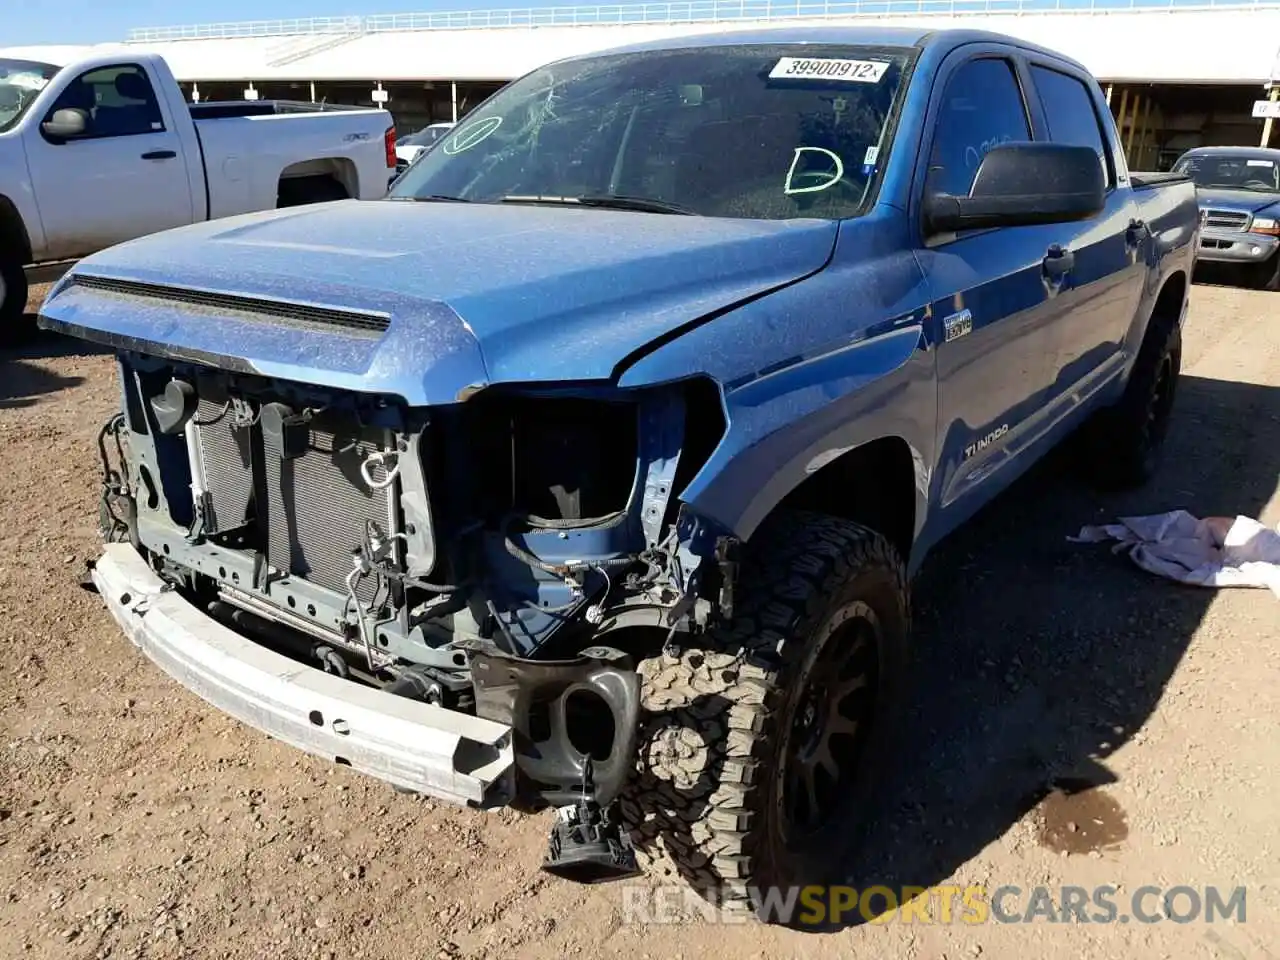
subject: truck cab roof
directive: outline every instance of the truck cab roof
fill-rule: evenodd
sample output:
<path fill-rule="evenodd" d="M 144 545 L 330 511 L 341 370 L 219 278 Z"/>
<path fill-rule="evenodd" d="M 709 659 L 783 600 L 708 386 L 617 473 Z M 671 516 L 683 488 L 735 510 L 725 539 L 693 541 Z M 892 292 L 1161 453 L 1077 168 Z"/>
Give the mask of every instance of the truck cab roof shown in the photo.
<path fill-rule="evenodd" d="M 98 53 L 119 53 L 121 49 L 127 49 L 133 57 L 145 51 L 135 47 L 127 47 L 119 43 L 105 43 L 93 45 L 46 45 L 0 48 L 0 58 L 6 58 L 44 63 L 62 67 Z"/>
<path fill-rule="evenodd" d="M 591 58 L 599 55 L 696 47 L 788 43 L 807 43 L 914 47 L 944 54 L 967 44 L 998 43 L 1016 47 L 1026 52 L 1052 58 L 1085 69 L 1075 60 L 1049 48 L 999 32 L 971 29 L 951 29 L 933 30 L 916 27 L 901 27 L 825 24 L 817 26 L 784 25 L 657 39 L 566 58 L 570 61 Z"/>

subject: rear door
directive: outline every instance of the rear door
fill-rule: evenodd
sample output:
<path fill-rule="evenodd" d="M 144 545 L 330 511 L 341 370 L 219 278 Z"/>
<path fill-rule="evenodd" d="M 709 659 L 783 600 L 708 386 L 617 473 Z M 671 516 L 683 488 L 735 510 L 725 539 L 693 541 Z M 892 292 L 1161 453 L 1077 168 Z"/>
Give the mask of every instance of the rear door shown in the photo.
<path fill-rule="evenodd" d="M 1055 142 L 1095 149 L 1108 182 L 1106 209 L 1095 218 L 1067 227 L 1073 232 L 1066 247 L 1073 262 L 1060 301 L 1064 309 L 1061 322 L 1054 325 L 1049 402 L 1080 394 L 1054 411 L 1055 419 L 1066 415 L 1122 363 L 1122 346 L 1138 307 L 1146 271 L 1143 254 L 1146 227 L 1140 221 L 1124 162 L 1118 162 L 1101 119 L 1106 103 L 1084 75 L 1068 64 L 1028 55 L 1028 71 L 1042 107 L 1048 138 Z"/>
<path fill-rule="evenodd" d="M 1047 359 L 1054 349 L 1054 305 L 1046 278 L 1046 258 L 1053 245 L 1068 242 L 1072 233 L 1055 226 L 1030 226 L 997 230 L 975 230 L 940 236 L 924 236 L 923 225 L 917 257 L 929 284 L 937 351 L 939 394 L 938 468 L 934 480 L 934 500 L 941 505 L 943 528 L 952 528 L 996 492 L 999 483 L 984 482 L 1013 462 L 1021 441 L 1033 430 L 1049 386 Z M 931 97 L 921 158 L 916 173 L 912 221 L 922 224 L 921 205 L 926 193 L 967 196 L 984 153 L 996 144 L 1031 140 L 1039 106 L 1028 96 L 1023 75 L 1005 46 L 975 44 L 962 47 L 941 65 Z"/>
<path fill-rule="evenodd" d="M 72 79 L 42 121 L 61 109 L 79 109 L 87 115 L 85 134 L 66 141 L 49 140 L 35 124 L 26 144 L 32 180 L 51 259 L 81 256 L 122 241 L 193 222 L 192 194 L 182 153 L 182 142 L 142 66 L 133 62 L 91 68 Z"/>

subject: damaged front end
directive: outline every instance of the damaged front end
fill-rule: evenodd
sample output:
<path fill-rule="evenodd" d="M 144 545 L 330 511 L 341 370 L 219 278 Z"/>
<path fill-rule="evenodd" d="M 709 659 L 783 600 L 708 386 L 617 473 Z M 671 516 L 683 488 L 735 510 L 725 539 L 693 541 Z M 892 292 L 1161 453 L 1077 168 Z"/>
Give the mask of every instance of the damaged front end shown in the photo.
<path fill-rule="evenodd" d="M 552 867 L 580 875 L 626 873 L 627 847 L 609 807 L 632 770 L 640 701 L 637 661 L 731 613 L 734 544 L 676 497 L 706 460 L 725 429 L 719 389 L 701 379 L 641 390 L 486 388 L 456 404 L 410 409 L 395 398 L 321 388 L 124 350 L 118 355 L 123 409 L 101 432 L 104 537 L 114 545 L 92 575 L 118 619 L 159 664 L 213 703 L 283 739 L 411 790 L 483 807 L 563 808 L 553 838 Z M 176 623 L 202 613 L 209 626 L 187 624 L 182 642 L 153 635 L 157 609 Z M 415 712 L 390 711 L 404 728 L 402 742 L 375 729 L 392 700 L 413 702 Z M 287 676 L 286 661 L 316 667 L 329 677 Z M 264 692 L 283 678 L 295 687 Z"/>

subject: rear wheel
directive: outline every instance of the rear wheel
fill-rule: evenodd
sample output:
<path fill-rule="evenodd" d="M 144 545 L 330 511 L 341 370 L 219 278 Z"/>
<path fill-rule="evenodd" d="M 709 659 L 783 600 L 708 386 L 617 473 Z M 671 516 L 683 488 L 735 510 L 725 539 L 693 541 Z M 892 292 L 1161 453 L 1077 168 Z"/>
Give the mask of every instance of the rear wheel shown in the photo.
<path fill-rule="evenodd" d="M 751 540 L 736 593 L 741 599 L 732 623 L 694 639 L 676 655 L 662 655 L 641 662 L 644 704 L 636 773 L 622 798 L 623 814 L 642 858 L 652 871 L 675 873 L 715 904 L 758 908 L 756 890 L 824 882 L 838 861 L 831 851 L 849 834 L 849 818 L 874 781 L 866 775 L 876 761 L 894 688 L 904 668 L 909 630 L 909 596 L 904 566 L 893 547 L 878 533 L 843 519 L 796 511 L 769 519 Z"/>
<path fill-rule="evenodd" d="M 349 198 L 346 188 L 331 176 L 306 176 L 282 179 L 278 188 L 278 207 L 281 208 L 340 200 Z"/>
<path fill-rule="evenodd" d="M 36 330 L 34 318 L 26 314 L 26 305 L 29 291 L 23 264 L 13 248 L 0 247 L 0 346 L 13 346 L 29 340 Z"/>
<path fill-rule="evenodd" d="M 1124 489 L 1142 485 L 1150 479 L 1159 467 L 1173 407 L 1180 370 L 1181 350 L 1181 330 L 1176 321 L 1156 318 L 1144 341 L 1122 398 L 1115 406 L 1101 412 L 1089 429 L 1087 455 L 1091 472 L 1101 487 Z"/>

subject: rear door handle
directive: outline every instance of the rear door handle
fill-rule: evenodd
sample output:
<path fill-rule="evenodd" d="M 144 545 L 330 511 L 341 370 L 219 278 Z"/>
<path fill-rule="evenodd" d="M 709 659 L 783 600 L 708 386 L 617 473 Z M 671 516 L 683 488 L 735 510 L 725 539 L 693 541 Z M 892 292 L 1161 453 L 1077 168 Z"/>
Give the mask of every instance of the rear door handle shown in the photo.
<path fill-rule="evenodd" d="M 1127 229 L 1125 236 L 1127 245 L 1131 247 L 1137 247 L 1141 242 L 1148 231 L 1147 224 L 1141 219 L 1132 219 Z"/>
<path fill-rule="evenodd" d="M 175 151 L 171 150 L 159 150 L 142 154 L 141 158 L 145 160 L 163 160 L 175 158 L 177 155 Z"/>
<path fill-rule="evenodd" d="M 1073 252 L 1057 244 L 1053 244 L 1049 248 L 1042 262 L 1042 268 L 1046 277 L 1053 281 L 1060 281 L 1073 269 L 1075 261 Z"/>

